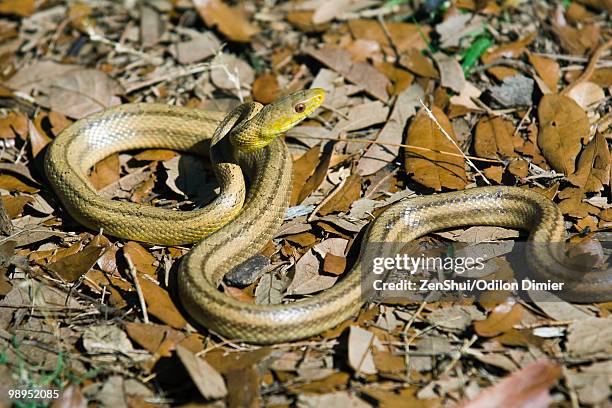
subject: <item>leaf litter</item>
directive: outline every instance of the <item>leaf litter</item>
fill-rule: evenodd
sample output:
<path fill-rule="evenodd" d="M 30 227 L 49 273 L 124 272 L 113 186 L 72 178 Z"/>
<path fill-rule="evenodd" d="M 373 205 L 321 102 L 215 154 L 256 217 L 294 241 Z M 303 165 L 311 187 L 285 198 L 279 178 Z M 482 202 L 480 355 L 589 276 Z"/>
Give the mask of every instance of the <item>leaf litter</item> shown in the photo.
<path fill-rule="evenodd" d="M 9 228 L 0 241 L 0 351 L 1 386 L 21 380 L 62 389 L 61 401 L 119 406 L 158 403 L 172 405 L 201 400 L 215 406 L 439 406 L 459 403 L 467 407 L 490 406 L 495 400 L 516 406 L 546 406 L 552 402 L 600 406 L 610 399 L 610 304 L 574 305 L 561 300 L 529 304 L 506 293 L 471 301 L 398 302 L 365 306 L 356 318 L 311 339 L 267 348 L 250 346 L 191 325 L 174 292 L 176 266 L 188 248 L 147 246 L 87 231 L 68 216 L 47 184 L 40 167 L 46 145 L 74 120 L 121 102 L 156 102 L 223 111 L 250 97 L 265 104 L 284 94 L 309 86 L 323 87 L 328 93 L 325 105 L 310 119 L 288 133 L 287 141 L 294 160 L 294 186 L 287 221 L 261 254 L 270 259 L 245 287 L 224 286 L 226 293 L 245 302 L 268 304 L 300 301 L 335 284 L 351 268 L 360 234 L 369 222 L 391 203 L 432 191 L 458 190 L 484 183 L 515 185 L 541 190 L 560 205 L 570 233 L 592 241 L 584 251 L 585 259 L 608 258 L 608 251 L 596 242 L 610 227 L 610 39 L 605 24 L 611 10 L 605 1 L 526 3 L 455 1 L 433 9 L 407 2 L 314 1 L 282 3 L 164 0 L 128 9 L 130 4 L 6 1 L 0 5 L 0 47 L 2 74 L 0 93 L 0 193 Z M 114 154 L 93 167 L 89 180 L 102 196 L 176 209 L 195 209 L 214 197 L 215 185 L 207 164 L 198 157 L 162 150 Z M 470 243 L 487 241 L 508 242 L 518 237 L 514 230 L 484 227 L 434 233 L 423 240 L 429 245 Z M 513 274 L 512 264 L 495 261 L 496 274 Z"/>

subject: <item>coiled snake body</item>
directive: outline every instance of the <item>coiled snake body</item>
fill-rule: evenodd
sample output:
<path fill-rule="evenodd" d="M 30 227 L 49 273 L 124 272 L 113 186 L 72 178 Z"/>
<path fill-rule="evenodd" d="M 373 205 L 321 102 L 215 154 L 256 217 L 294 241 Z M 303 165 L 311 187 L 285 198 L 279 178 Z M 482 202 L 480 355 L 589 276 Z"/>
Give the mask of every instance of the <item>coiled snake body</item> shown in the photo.
<path fill-rule="evenodd" d="M 230 270 L 261 250 L 279 228 L 288 205 L 291 187 L 291 159 L 284 143 L 277 136 L 295 125 L 323 103 L 324 92 L 318 88 L 292 94 L 264 107 L 254 102 L 244 104 L 227 114 L 154 104 L 129 104 L 111 108 L 78 121 L 65 130 L 54 140 L 47 153 L 45 168 L 48 179 L 69 213 L 82 225 L 116 236 L 154 244 L 174 245 L 198 242 L 180 264 L 178 280 L 180 299 L 188 312 L 199 323 L 229 338 L 256 343 L 272 343 L 308 337 L 338 324 L 354 315 L 362 306 L 361 269 L 360 260 L 336 286 L 305 300 L 283 305 L 254 305 L 241 302 L 217 291 L 223 276 Z M 371 242 L 388 243 L 390 248 L 436 230 L 469 225 L 497 225 L 531 230 L 530 240 L 537 243 L 563 242 L 565 234 L 562 214 L 550 200 L 536 193 L 513 187 L 485 187 L 412 199 L 397 203 L 386 210 L 370 225 L 362 243 L 363 253 Z M 190 212 L 176 211 L 104 199 L 99 196 L 88 180 L 87 173 L 96 162 L 116 152 L 144 148 L 164 148 L 199 153 L 209 150 L 221 189 L 220 195 L 206 208 Z M 573 282 L 565 297 L 581 302 L 609 300 L 612 283 L 609 275 L 589 272 L 576 279 L 574 271 L 559 264 L 556 250 L 534 250 L 528 257 L 538 279 L 567 279 Z M 249 180 L 249 189 L 245 188 L 244 174 Z"/>

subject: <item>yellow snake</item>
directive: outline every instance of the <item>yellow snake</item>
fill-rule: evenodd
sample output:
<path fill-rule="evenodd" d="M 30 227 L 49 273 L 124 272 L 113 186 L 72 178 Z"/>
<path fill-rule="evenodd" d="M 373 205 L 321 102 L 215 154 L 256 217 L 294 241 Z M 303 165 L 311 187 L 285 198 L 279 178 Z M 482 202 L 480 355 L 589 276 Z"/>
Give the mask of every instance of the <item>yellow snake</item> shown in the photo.
<path fill-rule="evenodd" d="M 363 239 L 362 254 L 354 267 L 333 287 L 305 300 L 281 305 L 258 305 L 243 303 L 220 292 L 218 288 L 224 275 L 233 268 L 260 251 L 278 229 L 288 206 L 292 177 L 291 159 L 283 141 L 277 136 L 302 120 L 323 102 L 324 92 L 318 88 L 288 95 L 265 107 L 255 102 L 245 103 L 228 114 L 155 104 L 128 104 L 110 108 L 75 122 L 56 138 L 47 152 L 45 168 L 48 179 L 70 215 L 83 225 L 119 237 L 155 244 L 174 245 L 198 242 L 180 264 L 178 280 L 180 300 L 190 315 L 199 323 L 229 338 L 252 343 L 274 343 L 308 337 L 339 324 L 357 313 L 364 301 L 361 284 L 362 258 L 370 243 L 387 243 L 387 252 L 392 255 L 401 245 L 431 231 L 469 225 L 497 225 L 531 230 L 531 242 L 546 244 L 564 242 L 565 232 L 562 214 L 550 200 L 539 194 L 515 187 L 486 187 L 416 198 L 397 203 L 385 210 L 369 227 Z M 144 148 L 166 148 L 201 154 L 209 150 L 222 191 L 214 202 L 200 210 L 184 212 L 104 199 L 97 194 L 87 177 L 89 169 L 98 161 L 116 152 Z M 558 263 L 560 256 L 556 247 L 547 245 L 527 255 L 538 279 L 566 280 L 571 283 L 563 296 L 575 301 L 586 302 L 609 300 L 612 283 L 609 274 L 590 272 L 577 277 L 575 271 Z M 247 191 L 243 174 L 249 179 Z"/>

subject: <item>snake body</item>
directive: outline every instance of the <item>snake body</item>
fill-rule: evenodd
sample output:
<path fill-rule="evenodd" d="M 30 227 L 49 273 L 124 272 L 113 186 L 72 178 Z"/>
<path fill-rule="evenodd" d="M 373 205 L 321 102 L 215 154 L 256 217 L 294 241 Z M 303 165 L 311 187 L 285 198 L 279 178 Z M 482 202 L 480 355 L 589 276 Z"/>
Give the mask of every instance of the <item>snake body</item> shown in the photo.
<path fill-rule="evenodd" d="M 289 200 L 291 188 L 291 160 L 284 142 L 276 136 L 296 124 L 323 103 L 323 90 L 313 89 L 292 94 L 264 107 L 254 102 L 244 104 L 228 114 L 152 104 L 129 104 L 111 108 L 77 121 L 58 136 L 48 150 L 45 168 L 50 183 L 72 217 L 85 226 L 116 236 L 156 244 L 173 245 L 198 242 L 180 263 L 178 279 L 179 297 L 186 310 L 196 321 L 226 337 L 252 343 L 272 343 L 303 338 L 319 333 L 344 321 L 357 313 L 364 301 L 361 278 L 368 266 L 362 263 L 371 243 L 384 243 L 389 254 L 400 250 L 404 243 L 436 230 L 471 225 L 496 225 L 530 230 L 530 242 L 543 244 L 564 242 L 565 232 L 562 214 L 553 202 L 538 193 L 514 187 L 484 187 L 411 199 L 397 203 L 385 210 L 369 227 L 363 239 L 360 257 L 351 270 L 332 288 L 302 301 L 280 305 L 258 305 L 241 302 L 219 291 L 218 287 L 226 273 L 260 251 L 273 236 L 282 222 Z M 220 195 L 206 208 L 190 212 L 174 211 L 101 198 L 88 180 L 87 173 L 95 163 L 115 152 L 143 148 L 165 148 L 198 153 L 210 152 L 221 190 Z M 528 260 L 537 279 L 565 280 L 571 283 L 563 294 L 567 299 L 579 302 L 605 301 L 611 298 L 612 279 L 609 273 L 586 272 L 577 277 L 575 270 L 563 264 L 558 245 L 529 246 Z M 243 174 L 249 180 L 247 190 Z"/>

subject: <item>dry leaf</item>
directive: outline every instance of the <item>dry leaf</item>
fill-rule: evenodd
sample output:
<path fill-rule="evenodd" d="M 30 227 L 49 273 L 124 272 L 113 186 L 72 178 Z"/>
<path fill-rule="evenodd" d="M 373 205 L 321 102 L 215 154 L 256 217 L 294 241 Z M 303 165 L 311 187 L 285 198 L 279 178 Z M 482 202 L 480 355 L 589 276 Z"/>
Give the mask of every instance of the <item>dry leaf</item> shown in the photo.
<path fill-rule="evenodd" d="M 564 96 L 550 94 L 543 96 L 538 106 L 538 114 L 540 126 L 538 137 L 538 145 L 547 161 L 554 169 L 567 175 L 574 174 L 576 158 L 582 147 L 581 142 L 589 136 L 589 121 L 585 111 L 572 99 Z"/>
<path fill-rule="evenodd" d="M 580 156 L 575 173 L 565 179 L 577 187 L 581 187 L 586 192 L 599 192 L 605 186 L 609 185 L 610 173 L 610 152 L 605 138 L 599 132 L 592 141 L 585 147 Z"/>
<path fill-rule="evenodd" d="M 0 176 L 0 188 L 12 192 L 38 193 L 39 189 L 25 183 L 21 179 L 10 174 L 4 174 L 3 172 Z"/>
<path fill-rule="evenodd" d="M 238 8 L 229 6 L 220 0 L 192 0 L 198 12 L 208 27 L 217 26 L 220 32 L 233 41 L 242 42 L 249 42 L 252 36 L 259 32 L 259 28 L 251 23 L 243 11 Z"/>
<path fill-rule="evenodd" d="M 0 119 L 0 139 L 14 139 L 17 134 L 23 139 L 27 138 L 28 130 L 28 120 L 27 116 L 21 113 L 17 112 L 9 112 L 8 114 Z"/>
<path fill-rule="evenodd" d="M 466 85 L 466 79 L 465 79 L 462 67 L 456 59 L 441 52 L 437 52 L 433 57 L 437 64 L 440 75 L 441 86 L 452 90 L 459 94 Z"/>
<path fill-rule="evenodd" d="M 90 180 L 95 189 L 99 190 L 119 180 L 120 176 L 120 166 L 118 154 L 114 154 L 95 164 L 90 176 Z"/>
<path fill-rule="evenodd" d="M 93 69 L 82 69 L 72 71 L 66 74 L 53 78 L 53 81 L 45 89 L 48 93 L 48 99 L 41 101 L 49 105 L 52 110 L 63 114 L 69 117 L 78 119 L 108 107 L 120 104 L 120 99 L 115 95 L 121 95 L 123 91 L 119 83 L 103 72 Z"/>
<path fill-rule="evenodd" d="M 493 49 L 488 50 L 481 56 L 481 60 L 484 64 L 488 64 L 500 59 L 506 58 L 510 59 L 517 58 L 524 52 L 526 47 L 536 38 L 538 32 L 534 32 L 521 39 L 507 44 L 502 45 Z M 507 67 L 492 67 L 487 70 L 499 80 L 502 80 L 507 77 L 515 75 L 519 72 L 515 70 Z"/>
<path fill-rule="evenodd" d="M 495 159 L 496 158 L 508 158 L 517 156 L 514 150 L 512 138 L 514 131 L 514 127 L 511 122 L 499 116 L 491 117 L 483 117 L 478 123 L 475 131 L 474 150 L 479 157 Z"/>
<path fill-rule="evenodd" d="M 431 61 L 417 49 L 411 48 L 401 58 L 399 62 L 400 64 L 416 74 L 425 77 L 435 79 L 439 79 L 439 74 Z"/>
<path fill-rule="evenodd" d="M 360 159 L 357 168 L 357 172 L 362 175 L 368 175 L 373 174 L 394 160 L 397 156 L 399 152 L 399 146 L 393 146 L 385 145 L 384 143 L 399 145 L 402 141 L 403 131 L 408 119 L 415 115 L 417 106 L 419 106 L 419 101 L 423 96 L 423 89 L 418 85 L 414 85 L 409 88 L 398 95 L 391 114 L 385 125 L 377 137 L 376 141 L 380 143 L 371 145 Z"/>
<path fill-rule="evenodd" d="M 412 49 L 421 50 L 426 49 L 429 38 L 430 26 L 417 24 L 401 22 L 384 21 L 384 29 L 380 22 L 373 19 L 348 19 L 348 26 L 354 38 L 358 39 L 373 40 L 377 42 L 384 48 L 390 48 L 389 37 L 391 38 L 394 46 L 400 55 Z M 384 52 L 388 55 L 392 52 Z"/>
<path fill-rule="evenodd" d="M 592 82 L 586 81 L 578 84 L 571 89 L 566 95 L 571 98 L 577 102 L 583 109 L 587 109 L 592 106 L 601 102 L 605 97 L 603 89 L 598 85 Z"/>
<path fill-rule="evenodd" d="M 225 397 L 228 392 L 222 376 L 205 360 L 197 356 L 186 348 L 180 345 L 176 349 L 176 353 L 188 372 L 192 380 L 202 395 L 206 399 L 217 399 Z"/>
<path fill-rule="evenodd" d="M 168 292 L 156 284 L 152 282 L 142 275 L 137 277 L 138 278 L 146 303 L 148 312 L 173 328 L 180 329 L 184 328 L 187 323 L 178 310 L 172 301 Z"/>
<path fill-rule="evenodd" d="M 0 14 L 9 15 L 16 15 L 22 17 L 28 17 L 36 12 L 36 4 L 35 0 L 3 0 L 0 4 Z"/>
<path fill-rule="evenodd" d="M 523 307 L 519 303 L 511 304 L 506 302 L 495 307 L 495 308 L 485 320 L 478 321 L 474 322 L 474 328 L 478 335 L 486 337 L 492 337 L 510 330 L 521 321 L 524 311 Z"/>
<path fill-rule="evenodd" d="M 486 408 L 498 406 L 516 407 L 545 408 L 549 407 L 553 400 L 549 394 L 549 390 L 562 375 L 561 367 L 555 363 L 545 360 L 540 360 L 526 366 L 520 370 L 507 377 L 500 382 L 486 389 L 475 398 L 466 404 L 462 405 L 463 408 Z"/>
<path fill-rule="evenodd" d="M 130 259 L 137 271 L 151 276 L 155 276 L 157 268 L 154 264 L 157 263 L 156 259 L 143 247 L 139 244 L 133 241 L 129 241 L 124 245 L 123 250 L 124 256 L 128 255 Z"/>
<path fill-rule="evenodd" d="M 297 199 L 301 196 L 301 191 L 306 181 L 314 171 L 319 162 L 320 146 L 318 145 L 310 149 L 298 159 L 293 162 L 293 182 L 292 195 L 290 201 L 291 206 L 297 205 L 302 201 Z"/>
<path fill-rule="evenodd" d="M 568 328 L 569 333 L 567 339 L 567 351 L 574 357 L 582 357 L 594 355 L 609 355 L 612 351 L 612 317 L 604 318 L 588 317 L 573 322 Z"/>
<path fill-rule="evenodd" d="M 356 326 L 351 326 L 349 331 L 348 342 L 348 365 L 359 374 L 376 374 L 377 370 L 374 361 L 373 355 L 371 350 L 373 346 L 380 349 L 382 348 L 380 341 L 376 338 L 374 334 L 366 330 Z"/>
<path fill-rule="evenodd" d="M 389 96 L 386 88 L 391 85 L 388 79 L 379 71 L 368 63 L 360 62 L 353 62 L 349 53 L 345 50 L 328 46 L 319 49 L 307 48 L 306 53 L 329 67 L 341 75 L 345 76 L 347 80 L 356 84 L 364 86 L 366 92 L 372 96 L 384 102 L 388 100 Z"/>
<path fill-rule="evenodd" d="M 361 177 L 357 174 L 351 174 L 346 180 L 341 188 L 337 190 L 334 194 L 318 211 L 319 214 L 324 216 L 333 212 L 348 212 L 349 209 L 352 203 L 360 197 L 361 189 Z"/>
<path fill-rule="evenodd" d="M 534 54 L 530 53 L 529 56 L 529 60 L 534 67 L 537 73 L 542 79 L 548 87 L 553 93 L 556 93 L 559 79 L 560 79 L 561 73 L 559 65 L 556 61 L 551 59 Z"/>
<path fill-rule="evenodd" d="M 77 280 L 91 269 L 95 265 L 102 254 L 108 246 L 104 245 L 100 245 L 96 242 L 93 241 L 81 251 L 75 254 L 66 256 L 59 260 L 48 265 L 48 269 L 54 272 L 63 279 L 69 282 L 73 282 Z"/>
<path fill-rule="evenodd" d="M 258 77 L 254 82 L 252 91 L 254 100 L 263 104 L 267 104 L 272 102 L 278 98 L 280 94 L 280 90 L 276 75 L 270 74 L 265 74 Z"/>
<path fill-rule="evenodd" d="M 408 172 L 413 175 L 412 179 L 439 192 L 443 187 L 451 189 L 463 189 L 467 183 L 464 158 L 439 153 L 435 151 L 458 152 L 455 146 L 440 130 L 437 125 L 430 119 L 425 110 L 420 110 L 407 132 L 406 144 L 431 149 L 436 151 L 406 150 L 405 166 Z M 456 141 L 450 122 L 444 113 L 438 108 L 434 106 L 430 109 L 442 127 L 452 138 Z"/>

